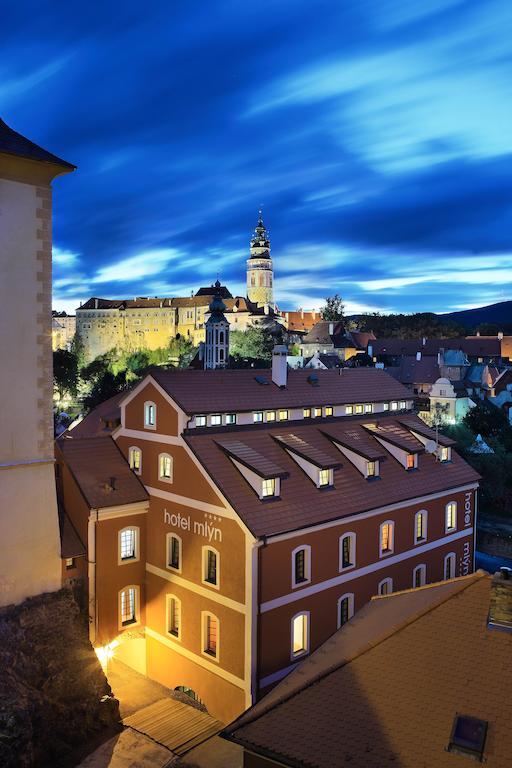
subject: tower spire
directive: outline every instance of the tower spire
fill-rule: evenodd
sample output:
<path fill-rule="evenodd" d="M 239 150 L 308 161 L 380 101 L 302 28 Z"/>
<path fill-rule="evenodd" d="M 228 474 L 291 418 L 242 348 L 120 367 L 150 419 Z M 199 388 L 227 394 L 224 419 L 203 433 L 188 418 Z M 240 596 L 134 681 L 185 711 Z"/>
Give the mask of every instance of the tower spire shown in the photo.
<path fill-rule="evenodd" d="M 261 308 L 269 308 L 274 309 L 273 290 L 273 267 L 270 252 L 270 239 L 262 217 L 262 211 L 260 207 L 257 224 L 250 242 L 250 256 L 247 262 L 247 296 L 249 301 Z"/>

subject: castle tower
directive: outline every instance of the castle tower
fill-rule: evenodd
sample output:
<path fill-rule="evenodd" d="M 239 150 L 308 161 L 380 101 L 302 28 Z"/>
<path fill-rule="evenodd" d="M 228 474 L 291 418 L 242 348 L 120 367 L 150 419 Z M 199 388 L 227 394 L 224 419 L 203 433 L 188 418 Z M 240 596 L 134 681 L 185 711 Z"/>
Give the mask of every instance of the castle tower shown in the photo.
<path fill-rule="evenodd" d="M 61 559 L 54 468 L 52 398 L 53 393 L 51 315 L 52 267 L 52 182 L 55 177 L 74 170 L 74 166 L 51 154 L 14 131 L 0 119 L 0 358 L 3 362 L 0 378 L 0 604 L 18 603 L 30 596 L 59 589 L 61 581 Z"/>
<path fill-rule="evenodd" d="M 216 293 L 209 307 L 210 316 L 206 323 L 206 337 L 204 353 L 204 369 L 210 369 L 223 368 L 227 367 L 229 359 L 229 323 L 223 314 L 226 308 L 221 296 L 220 290 L 221 285 L 218 279 L 215 284 Z"/>
<path fill-rule="evenodd" d="M 250 243 L 250 257 L 247 261 L 247 299 L 259 307 L 266 307 L 275 308 L 273 294 L 273 266 L 270 254 L 270 242 L 260 211 L 257 225 Z"/>

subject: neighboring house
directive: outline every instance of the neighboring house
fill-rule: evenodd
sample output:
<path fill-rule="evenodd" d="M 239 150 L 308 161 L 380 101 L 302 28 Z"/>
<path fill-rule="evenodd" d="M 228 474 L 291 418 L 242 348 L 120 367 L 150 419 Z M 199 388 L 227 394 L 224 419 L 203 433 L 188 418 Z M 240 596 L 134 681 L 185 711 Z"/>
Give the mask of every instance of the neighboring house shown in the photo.
<path fill-rule="evenodd" d="M 116 504 L 104 530 L 101 510 L 116 499 L 117 481 L 109 492 L 104 476 L 121 477 L 120 470 L 107 470 L 100 446 L 111 437 L 86 438 L 87 450 L 78 448 L 84 481 L 72 469 L 61 471 L 65 511 L 82 537 L 100 509 L 95 538 L 97 552 L 101 552 L 90 610 L 96 641 L 110 648 L 123 640 L 123 658 L 169 688 L 185 687 L 222 721 L 227 723 L 264 694 L 374 596 L 471 571 L 474 546 L 473 522 L 478 476 L 453 450 L 453 442 L 432 432 L 412 412 L 411 393 L 382 371 L 370 368 L 336 371 L 287 370 L 285 346 L 274 349 L 272 370 L 155 370 L 117 402 L 119 423 L 110 435 L 149 495 L 149 509 L 135 521 L 126 515 L 125 501 Z M 100 419 L 92 413 L 58 442 L 59 463 L 67 464 L 71 444 L 115 424 L 115 402 L 108 402 Z M 85 482 L 102 497 L 85 503 L 73 486 Z"/>
<path fill-rule="evenodd" d="M 468 411 L 476 404 L 463 384 L 453 383 L 448 379 L 440 377 L 432 386 L 429 395 L 430 408 L 429 412 L 425 417 L 427 423 L 432 423 L 436 416 L 436 411 L 438 408 L 441 415 L 441 422 L 449 424 L 453 424 L 461 422 Z"/>
<path fill-rule="evenodd" d="M 342 367 L 343 363 L 337 354 L 320 354 L 319 352 L 315 352 L 313 356 L 305 361 L 304 367 L 308 368 L 325 370 Z"/>
<path fill-rule="evenodd" d="M 342 321 L 333 322 L 321 320 L 303 338 L 300 343 L 301 354 L 305 357 L 312 357 L 315 353 L 324 354 L 336 354 L 342 361 L 346 361 L 355 355 L 365 353 L 370 340 L 375 339 L 372 333 L 353 331 L 346 331 Z"/>
<path fill-rule="evenodd" d="M 386 367 L 386 372 L 413 391 L 416 394 L 428 394 L 436 380 L 440 377 L 440 370 L 438 359 L 432 356 L 426 357 L 422 357 L 419 352 L 416 357 L 412 356 L 404 356 L 399 359 L 398 365 Z"/>
<path fill-rule="evenodd" d="M 424 356 L 435 356 L 442 350 L 460 351 L 464 354 L 470 363 L 508 364 L 512 357 L 512 336 L 505 336 L 500 332 L 497 336 L 482 336 L 478 335 L 465 337 L 421 339 L 381 338 L 371 341 L 368 345 L 368 354 L 377 362 L 383 362 L 387 365 L 397 365 L 400 358 L 404 356 L 416 356 L 418 352 Z"/>
<path fill-rule="evenodd" d="M 469 767 L 477 761 L 491 768 L 507 768 L 510 764 L 512 740 L 508 702 L 512 685 L 512 581 L 499 573 L 493 578 L 481 570 L 471 575 L 374 599 L 266 696 L 224 730 L 221 735 L 244 748 L 244 768 L 268 768 L 280 766 L 297 766 L 369 768 Z"/>
<path fill-rule="evenodd" d="M 76 329 L 76 316 L 71 316 L 64 312 L 60 312 L 52 311 L 52 347 L 53 351 L 60 349 L 69 349 L 75 335 Z"/>

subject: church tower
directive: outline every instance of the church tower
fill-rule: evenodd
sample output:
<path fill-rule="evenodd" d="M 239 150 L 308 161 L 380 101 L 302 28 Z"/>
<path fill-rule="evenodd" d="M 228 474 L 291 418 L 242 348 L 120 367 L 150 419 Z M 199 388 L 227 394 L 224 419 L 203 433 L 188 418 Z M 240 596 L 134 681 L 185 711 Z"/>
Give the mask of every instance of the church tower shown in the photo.
<path fill-rule="evenodd" d="M 223 314 L 226 309 L 220 291 L 221 285 L 218 279 L 215 284 L 216 292 L 214 297 L 209 306 L 210 316 L 206 323 L 206 338 L 204 352 L 204 369 L 214 369 L 227 367 L 229 360 L 229 323 Z"/>
<path fill-rule="evenodd" d="M 275 308 L 273 293 L 273 266 L 270 254 L 270 242 L 260 211 L 257 225 L 250 243 L 250 257 L 247 261 L 247 297 L 249 301 L 255 304 L 260 308 L 265 307 Z"/>

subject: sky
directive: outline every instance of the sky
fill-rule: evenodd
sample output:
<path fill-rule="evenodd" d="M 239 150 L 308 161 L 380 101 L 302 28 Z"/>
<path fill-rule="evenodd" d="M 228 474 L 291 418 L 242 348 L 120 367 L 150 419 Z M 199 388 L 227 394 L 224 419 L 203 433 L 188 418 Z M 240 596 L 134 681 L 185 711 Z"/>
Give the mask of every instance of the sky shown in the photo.
<path fill-rule="evenodd" d="M 280 309 L 319 308 L 328 294 L 341 293 L 348 311 L 446 312 L 512 299 L 512 5 L 509 0 L 232 0 L 131 0 L 81 3 L 21 1 L 3 4 L 0 28 L 0 116 L 17 131 L 78 166 L 77 172 L 54 181 L 54 308 L 70 311 L 90 297 L 183 296 L 220 278 L 233 294 L 245 295 L 245 262 L 260 205 L 270 233 L 275 275 L 275 297 Z"/>

